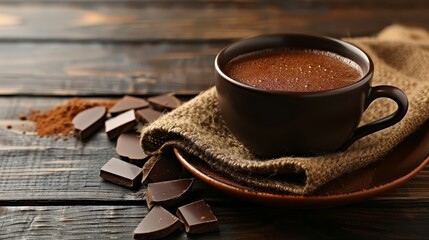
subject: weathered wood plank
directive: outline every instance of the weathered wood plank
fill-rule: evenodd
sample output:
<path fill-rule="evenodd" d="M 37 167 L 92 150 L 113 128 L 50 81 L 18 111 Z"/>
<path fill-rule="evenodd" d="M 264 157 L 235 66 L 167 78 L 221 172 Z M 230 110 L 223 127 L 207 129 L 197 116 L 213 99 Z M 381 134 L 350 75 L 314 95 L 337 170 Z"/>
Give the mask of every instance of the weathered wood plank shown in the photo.
<path fill-rule="evenodd" d="M 129 203 L 144 203 L 144 187 L 137 191 L 126 189 L 104 181 L 99 176 L 99 169 L 112 157 L 118 157 L 115 151 L 115 142 L 109 141 L 102 129 L 94 136 L 86 142 L 81 142 L 73 138 L 65 140 L 52 137 L 38 137 L 34 131 L 34 124 L 30 121 L 22 121 L 16 116 L 20 113 L 28 113 L 31 109 L 43 111 L 63 103 L 68 98 L 35 98 L 16 97 L 12 98 L 0 98 L 0 204 L 49 204 L 89 204 L 95 201 L 107 203 L 125 202 Z M 194 187 L 193 195 L 209 198 L 220 195 L 214 191 L 204 191 L 207 187 L 198 181 Z M 103 100 L 98 98 L 91 98 L 91 100 Z"/>
<path fill-rule="evenodd" d="M 11 124 L 12 130 L 4 127 L 4 120 L 0 120 L 0 205 L 5 204 L 19 205 L 23 203 L 33 205 L 48 204 L 90 204 L 96 201 L 100 203 L 116 203 L 121 202 L 129 204 L 144 204 L 145 194 L 144 187 L 138 190 L 130 190 L 107 182 L 99 177 L 99 169 L 112 157 L 118 157 L 115 151 L 115 143 L 108 140 L 104 132 L 100 132 L 88 141 L 83 143 L 73 138 L 66 140 L 51 138 L 41 138 L 30 131 L 31 127 L 27 125 L 25 135 L 18 130 L 21 123 Z M 193 195 L 208 198 L 222 197 L 215 191 L 207 191 L 207 186 L 197 181 L 194 187 Z"/>
<path fill-rule="evenodd" d="M 345 207 L 328 209 L 297 209 L 277 208 L 248 204 L 218 205 L 214 202 L 208 201 L 219 219 L 220 227 L 219 232 L 187 236 L 182 229 L 174 233 L 168 239 L 348 239 L 352 236 L 356 239 L 426 239 L 428 232 L 426 224 L 429 220 L 429 211 L 426 205 L 409 205 L 400 207 L 399 205 L 353 205 Z M 131 239 L 132 231 L 148 212 L 145 206 L 26 206 L 10 207 L 6 206 L 0 208 L 0 239 Z"/>
<path fill-rule="evenodd" d="M 46 110 L 63 102 L 68 98 L 51 98 L 1 97 L 0 102 L 0 202 L 9 204 L 15 202 L 16 204 L 32 202 L 36 205 L 54 201 L 58 204 L 62 202 L 87 203 L 94 201 L 107 202 L 125 202 L 134 203 L 143 202 L 144 196 L 144 190 L 133 191 L 105 182 L 98 176 L 100 167 L 112 157 L 117 157 L 114 149 L 115 143 L 108 140 L 105 134 L 101 131 L 87 142 L 83 143 L 74 139 L 62 140 L 56 140 L 52 138 L 40 138 L 35 135 L 32 123 L 28 121 L 21 121 L 16 118 L 19 113 L 27 113 L 29 109 Z M 409 201 L 429 202 L 429 167 L 427 167 L 410 181 L 402 186 L 376 198 L 370 201 L 375 202 L 385 201 L 392 202 L 405 200 Z M 221 202 L 229 202 L 228 197 L 200 183 L 195 190 L 195 195 Z M 11 129 L 6 128 L 10 125 Z"/>
<path fill-rule="evenodd" d="M 98 175 L 101 167 L 107 160 L 116 155 L 113 147 L 93 146 L 88 146 L 102 144 L 106 136 L 98 135 L 83 148 L 80 144 L 76 144 L 74 140 L 62 141 L 57 141 L 35 140 L 36 136 L 27 136 L 13 146 L 7 145 L 8 142 L 0 144 L 0 190 L 0 202 L 19 202 L 36 201 L 45 202 L 49 201 L 66 202 L 72 200 L 76 202 L 104 201 L 108 202 L 127 201 L 139 202 L 144 200 L 144 190 L 136 192 L 103 181 Z M 401 187 L 382 195 L 373 201 L 395 201 L 400 200 L 429 201 L 429 193 L 428 189 L 429 169 L 427 168 L 413 179 Z M 0 133 L 3 138 L 11 138 L 8 134 Z M 207 197 L 213 197 L 209 193 Z"/>
<path fill-rule="evenodd" d="M 1 207 L 0 222 L 0 239 L 132 239 L 132 232 L 134 229 L 147 213 L 147 208 L 142 206 L 51 206 L 29 207 L 24 206 L 22 207 Z"/>
<path fill-rule="evenodd" d="M 339 36 L 352 36 L 373 34 L 389 24 L 394 23 L 409 24 L 429 28 L 428 2 L 422 2 L 412 7 L 390 8 L 382 4 L 372 4 L 368 2 L 364 6 L 355 3 L 353 7 L 340 7 L 333 5 L 319 3 L 315 5 L 277 3 L 273 4 L 261 3 L 247 5 L 233 4 L 193 4 L 161 3 L 155 2 L 144 4 L 121 3 L 117 4 L 97 3 L 30 3 L 23 5 L 19 3 L 8 3 L 0 5 L 0 26 L 1 30 L 0 39 L 4 41 L 13 40 L 96 41 L 128 41 L 193 40 L 234 39 L 265 33 L 280 32 L 299 32 L 323 34 Z M 363 24 L 363 20 L 372 24 Z"/>
<path fill-rule="evenodd" d="M 156 44 L 68 44 L 1 43 L 0 48 L 0 95 L 7 95 L 68 95 L 73 96 L 90 95 L 154 94 L 174 91 L 179 92 L 196 93 L 214 84 L 214 69 L 213 64 L 215 55 L 227 43 L 175 44 L 162 43 Z"/>
<path fill-rule="evenodd" d="M 95 200 L 113 201 L 126 199 L 143 201 L 144 191 L 138 192 L 128 190 L 103 181 L 99 176 L 99 169 L 112 157 L 117 157 L 113 143 L 109 142 L 102 132 L 87 143 L 81 143 L 73 139 L 66 141 L 49 138 L 40 138 L 30 133 L 25 135 L 16 136 L 20 133 L 5 132 L 1 129 L 0 133 L 2 140 L 0 147 L 0 163 L 1 167 L 0 174 L 0 201 L 18 201 L 39 200 L 43 201 L 72 199 L 84 201 Z"/>
<path fill-rule="evenodd" d="M 0 202 L 24 202 L 33 201 L 37 205 L 37 201 L 42 202 L 52 201 L 61 202 L 71 201 L 76 202 L 107 201 L 115 202 L 120 201 L 143 202 L 144 196 L 144 189 L 133 191 L 105 182 L 98 176 L 100 167 L 109 159 L 117 156 L 114 150 L 114 144 L 108 140 L 104 133 L 100 133 L 86 143 L 81 143 L 72 138 L 66 141 L 49 138 L 40 138 L 28 131 L 24 136 L 14 128 L 10 129 L 5 128 L 5 120 L 0 120 Z M 400 187 L 380 196 L 372 201 L 429 201 L 429 167 L 427 167 L 414 178 Z M 203 191 L 202 189 L 211 189 L 202 184 L 196 191 L 198 196 L 214 199 L 218 198 L 217 191 Z M 13 122 L 8 119 L 7 124 Z M 16 126 L 22 123 L 16 122 Z"/>
<path fill-rule="evenodd" d="M 23 201 L 38 200 L 42 201 L 71 200 L 86 202 L 90 200 L 111 201 L 125 200 L 125 199 L 143 202 L 144 190 L 138 191 L 132 191 L 103 181 L 99 176 L 99 168 L 112 157 L 117 157 L 114 147 L 115 143 L 108 140 L 102 130 L 88 142 L 81 142 L 72 138 L 67 140 L 51 138 L 39 138 L 34 131 L 34 124 L 30 121 L 23 121 L 17 120 L 17 113 L 28 113 L 30 109 L 41 110 L 46 110 L 65 101 L 65 98 L 41 98 L 37 99 L 31 98 L 1 98 L 0 103 L 1 107 L 0 148 L 0 201 Z"/>
<path fill-rule="evenodd" d="M 375 2 L 372 0 L 350 0 L 346 1 L 342 0 L 313 0 L 309 1 L 295 0 L 288 0 L 286 5 L 293 6 L 318 6 L 345 7 L 357 6 L 364 7 L 383 7 L 387 8 L 400 7 L 407 7 L 405 8 L 417 7 L 425 4 L 426 0 L 412 0 L 405 2 L 401 0 L 380 0 Z M 233 4 L 237 5 L 262 4 L 268 4 L 283 5 L 286 3 L 282 0 L 60 0 L 61 3 L 90 3 L 97 2 L 95 3 L 113 4 L 117 3 L 124 4 L 137 4 L 160 3 L 191 4 Z M 2 0 L 3 3 L 12 3 L 21 2 L 30 3 L 42 3 L 51 2 L 58 3 L 58 0 Z"/>

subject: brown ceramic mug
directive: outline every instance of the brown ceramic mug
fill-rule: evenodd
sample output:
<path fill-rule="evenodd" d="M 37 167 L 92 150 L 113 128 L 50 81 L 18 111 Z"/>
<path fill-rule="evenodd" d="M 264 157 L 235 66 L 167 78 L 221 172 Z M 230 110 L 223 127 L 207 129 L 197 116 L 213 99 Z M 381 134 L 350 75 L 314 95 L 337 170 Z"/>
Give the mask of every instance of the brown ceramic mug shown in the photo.
<path fill-rule="evenodd" d="M 220 51 L 215 60 L 217 96 L 222 117 L 230 130 L 236 137 L 240 141 L 256 155 L 265 158 L 287 155 L 305 155 L 324 154 L 344 150 L 357 140 L 367 135 L 396 124 L 405 116 L 408 108 L 408 101 L 406 95 L 398 88 L 391 86 L 371 86 L 374 69 L 373 62 L 365 52 L 352 44 L 332 38 L 298 34 L 270 34 L 241 40 L 230 45 Z M 352 60 L 361 68 L 362 74 L 358 81 L 346 86 L 330 90 L 303 92 L 293 92 L 264 89 L 252 86 L 236 80 L 226 74 L 225 68 L 228 63 L 237 57 L 257 51 L 278 48 L 319 50 L 336 54 Z M 389 98 L 396 102 L 397 110 L 389 116 L 381 116 L 377 121 L 358 127 L 363 113 L 372 101 L 378 98 Z"/>

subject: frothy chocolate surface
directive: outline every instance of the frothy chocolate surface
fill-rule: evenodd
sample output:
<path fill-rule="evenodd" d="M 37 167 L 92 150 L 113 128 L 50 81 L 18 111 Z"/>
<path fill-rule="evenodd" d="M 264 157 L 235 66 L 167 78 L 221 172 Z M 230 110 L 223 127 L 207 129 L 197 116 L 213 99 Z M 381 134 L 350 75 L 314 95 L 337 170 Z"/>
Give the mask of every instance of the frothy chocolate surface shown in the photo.
<path fill-rule="evenodd" d="M 280 48 L 278 49 L 270 49 L 258 51 L 239 56 L 231 60 L 225 67 L 225 73 L 235 80 L 257 88 L 280 91 L 303 92 L 323 91 L 343 87 L 351 84 L 361 79 L 363 75 L 361 68 L 355 62 L 351 60 L 331 52 L 318 50 L 306 49 L 301 50 L 293 49 Z"/>

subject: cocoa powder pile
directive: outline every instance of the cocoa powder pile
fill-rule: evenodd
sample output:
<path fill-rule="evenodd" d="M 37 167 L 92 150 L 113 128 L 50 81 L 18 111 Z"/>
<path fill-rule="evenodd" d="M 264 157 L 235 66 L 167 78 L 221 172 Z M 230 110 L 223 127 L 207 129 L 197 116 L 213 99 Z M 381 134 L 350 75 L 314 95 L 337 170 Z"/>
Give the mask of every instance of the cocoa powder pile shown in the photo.
<path fill-rule="evenodd" d="M 117 101 L 91 101 L 75 98 L 44 112 L 32 110 L 29 114 L 28 120 L 35 122 L 36 128 L 36 132 L 39 136 L 44 137 L 50 136 L 63 137 L 67 138 L 73 136 L 73 126 L 72 121 L 75 116 L 82 111 L 83 111 L 92 107 L 100 106 L 104 106 L 108 108 L 112 107 Z"/>

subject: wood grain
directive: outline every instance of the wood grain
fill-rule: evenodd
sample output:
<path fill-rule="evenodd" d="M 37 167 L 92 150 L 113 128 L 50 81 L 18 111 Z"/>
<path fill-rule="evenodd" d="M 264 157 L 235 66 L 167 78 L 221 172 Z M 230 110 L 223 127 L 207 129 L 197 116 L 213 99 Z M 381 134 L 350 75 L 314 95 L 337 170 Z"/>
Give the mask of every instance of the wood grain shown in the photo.
<path fill-rule="evenodd" d="M 132 4 L 169 3 L 173 3 L 186 5 L 199 4 L 223 4 L 246 5 L 264 4 L 275 5 L 283 5 L 286 3 L 281 0 L 62 0 L 61 3 L 84 3 L 89 4 L 93 3 L 118 4 Z M 358 0 L 360 1 L 353 0 L 349 1 L 337 0 L 313 0 L 309 1 L 295 0 L 289 0 L 286 5 L 297 6 L 302 6 L 315 7 L 319 5 L 328 6 L 333 6 L 337 7 L 342 6 L 380 7 L 382 6 L 390 8 L 395 7 L 416 7 L 420 5 L 423 5 L 427 2 L 424 0 L 410 0 L 406 2 L 399 0 L 380 0 L 375 3 L 373 0 Z M 3 0 L 2 3 L 14 3 L 18 2 L 31 3 L 59 2 L 56 0 Z"/>
<path fill-rule="evenodd" d="M 192 235 L 190 239 L 350 239 L 351 235 L 355 239 L 411 239 L 426 239 L 425 231 L 426 223 L 429 219 L 429 211 L 426 205 L 416 205 L 407 208 L 407 211 L 398 211 L 395 205 L 379 205 L 375 204 L 355 205 L 332 209 L 299 209 L 273 208 L 249 204 L 240 204 L 218 206 L 215 202 L 208 201 L 219 220 L 220 226 L 220 232 Z M 100 206 L 5 206 L 0 208 L 0 239 L 131 239 L 132 231 L 148 212 L 146 206 L 130 205 L 105 205 Z M 182 229 L 171 235 L 168 239 L 189 239 Z M 175 207 L 169 211 L 175 212 Z"/>
<path fill-rule="evenodd" d="M 18 137 L 16 133 L 6 133 L 0 129 L 0 133 L 5 140 L 0 143 L 0 163 L 1 167 L 0 174 L 0 201 L 21 201 L 36 200 L 43 201 L 54 200 L 58 201 L 77 200 L 84 202 L 91 200 L 109 201 L 126 200 L 138 200 L 143 201 L 144 191 L 134 192 L 103 181 L 99 176 L 99 169 L 112 157 L 117 157 L 113 145 L 101 133 L 86 144 L 70 139 L 66 141 L 49 138 L 42 138 L 32 135 L 23 135 Z"/>
<path fill-rule="evenodd" d="M 24 204 L 36 205 L 47 204 L 94 204 L 94 202 L 102 203 L 145 204 L 145 188 L 143 187 L 138 190 L 130 190 L 105 181 L 99 177 L 100 168 L 112 157 L 119 157 L 115 151 L 115 143 L 109 141 L 103 131 L 99 133 L 88 141 L 83 143 L 73 138 L 66 140 L 51 138 L 40 138 L 28 129 L 25 135 L 16 130 L 21 123 L 14 124 L 7 120 L 7 124 L 13 126 L 12 129 L 6 129 L 3 124 L 4 120 L 0 120 L 0 133 L 2 137 L 0 141 L 0 205 L 9 204 L 17 205 Z M 208 199 L 224 196 L 216 191 L 207 191 L 207 186 L 199 182 L 194 185 L 193 196 Z"/>
<path fill-rule="evenodd" d="M 99 169 L 112 157 L 118 157 L 115 151 L 115 142 L 109 141 L 102 130 L 86 142 L 80 142 L 73 138 L 65 140 L 52 138 L 40 138 L 34 132 L 34 127 L 31 121 L 22 121 L 17 118 L 18 113 L 28 113 L 29 109 L 46 110 L 71 98 L 13 97 L 1 97 L 0 102 L 0 150 L 0 204 L 23 203 L 42 204 L 48 202 L 53 202 L 57 204 L 69 202 L 78 203 L 90 203 L 94 201 L 107 202 L 120 202 L 124 201 L 134 204 L 144 202 L 144 189 L 133 191 L 105 182 L 99 176 Z M 429 201 L 429 166 L 401 187 L 393 190 L 372 200 L 376 202 L 381 201 L 393 202 L 405 199 L 409 201 L 424 202 Z M 221 202 L 228 202 L 232 200 L 226 195 L 199 183 L 194 193 L 195 197 L 199 197 Z"/>
<path fill-rule="evenodd" d="M 235 39 L 264 33 L 283 32 L 300 32 L 318 34 L 334 35 L 339 37 L 369 35 L 376 33 L 387 25 L 394 23 L 409 24 L 429 28 L 428 3 L 419 2 L 418 6 L 414 5 L 401 5 L 400 9 L 388 5 L 367 3 L 363 5 L 355 3 L 350 6 L 346 4 L 337 6 L 332 3 L 300 4 L 296 2 L 289 4 L 278 2 L 274 3 L 236 4 L 185 3 L 151 2 L 144 4 L 94 2 L 90 3 L 31 3 L 23 4 L 11 2 L 0 4 L 0 25 L 1 29 L 0 40 L 5 41 L 35 41 L 127 41 L 190 41 Z"/>
<path fill-rule="evenodd" d="M 102 3 L 111 5 L 118 4 L 141 4 L 162 3 L 164 4 L 171 3 L 187 5 L 198 4 L 223 4 L 246 5 L 258 5 L 262 4 L 269 5 L 283 5 L 286 3 L 281 0 L 62 0 L 61 3 L 84 3 L 88 4 L 95 3 Z M 286 5 L 295 6 L 300 6 L 315 7 L 320 5 L 327 6 L 334 6 L 336 7 L 345 6 L 378 7 L 384 6 L 389 8 L 398 7 L 417 7 L 426 3 L 426 0 L 410 0 L 406 2 L 399 0 L 380 0 L 375 3 L 373 0 L 358 0 L 360 1 L 353 0 L 349 1 L 337 0 L 313 0 L 309 1 L 295 0 L 289 0 Z M 2 3 L 14 3 L 18 2 L 31 3 L 40 3 L 53 2 L 58 3 L 58 0 L 3 0 Z"/>
<path fill-rule="evenodd" d="M 132 239 L 132 232 L 134 229 L 147 213 L 147 208 L 142 206 L 47 206 L 31 207 L 24 206 L 20 207 L 4 207 L 0 208 L 0 226 L 2 230 L 0 233 L 0 239 L 115 239 Z"/>
<path fill-rule="evenodd" d="M 21 113 L 26 114 L 32 109 L 44 111 L 65 102 L 68 98 L 52 98 L 2 97 L 0 101 L 0 147 L 0 204 L 37 204 L 91 204 L 97 201 L 103 203 L 144 204 L 145 188 L 134 191 L 103 181 L 99 176 L 100 169 L 111 157 L 119 157 L 115 151 L 115 141 L 109 141 L 105 133 L 101 130 L 87 141 L 82 142 L 72 138 L 65 139 L 52 137 L 38 137 L 34 131 L 34 124 L 30 121 L 23 121 L 18 119 L 17 115 Z M 199 182 L 194 186 L 193 195 L 210 199 L 220 196 L 216 191 L 204 191 L 207 187 Z M 106 100 L 98 98 L 91 98 L 91 100 Z"/>
<path fill-rule="evenodd" d="M 215 55 L 227 43 L 175 44 L 162 43 L 155 44 L 65 44 L 49 43 L 45 44 L 23 43 L 1 43 L 0 51 L 0 95 L 67 95 L 71 96 L 88 95 L 94 95 L 153 94 L 169 92 L 196 93 L 214 84 L 214 69 L 213 64 Z"/>
<path fill-rule="evenodd" d="M 156 94 L 175 91 L 192 96 L 214 84 L 213 61 L 216 53 L 227 44 L 239 38 L 274 32 L 297 32 L 346 37 L 372 35 L 391 23 L 407 24 L 429 29 L 429 3 L 424 0 L 343 1 L 339 0 L 286 1 L 268 0 L 196 0 L 149 0 L 7 0 L 0 3 L 0 239 L 131 239 L 134 228 L 148 212 L 144 200 L 144 187 L 136 192 L 104 181 L 98 176 L 100 167 L 109 159 L 116 156 L 115 143 L 108 140 L 102 130 L 87 142 L 37 137 L 32 122 L 19 120 L 17 115 L 33 109 L 46 110 L 73 97 L 99 97 L 116 98 L 129 94 L 146 97 Z M 189 236 L 180 230 L 166 239 L 427 239 L 429 218 L 429 166 L 412 179 L 401 186 L 373 199 L 350 205 L 326 209 L 306 209 L 284 208 L 257 205 L 242 199 L 235 199 L 196 180 L 188 202 L 203 198 L 211 205 L 220 222 L 220 232 Z"/>

